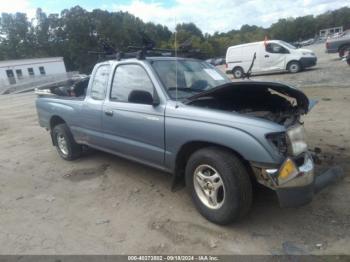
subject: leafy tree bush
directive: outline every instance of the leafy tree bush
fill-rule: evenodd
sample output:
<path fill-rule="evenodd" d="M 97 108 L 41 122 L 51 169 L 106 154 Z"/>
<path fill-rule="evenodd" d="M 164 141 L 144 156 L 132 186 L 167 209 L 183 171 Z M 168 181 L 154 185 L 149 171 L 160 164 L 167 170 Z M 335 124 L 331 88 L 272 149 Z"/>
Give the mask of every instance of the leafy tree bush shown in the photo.
<path fill-rule="evenodd" d="M 153 39 L 158 47 L 169 48 L 174 48 L 174 34 L 166 26 L 152 23 L 145 23 L 138 18 L 126 12 L 110 12 L 97 9 L 90 12 L 78 6 L 63 10 L 60 14 L 46 14 L 39 8 L 36 13 L 35 19 L 29 20 L 26 14 L 20 13 L 11 14 L 3 13 L 0 18 L 0 60 L 53 56 L 63 56 L 68 70 L 77 70 L 88 74 L 98 59 L 98 56 L 88 55 L 88 51 L 99 49 L 98 40 L 103 39 L 109 42 L 118 50 L 124 50 L 131 45 L 141 45 L 142 41 L 141 31 Z M 261 41 L 267 36 L 271 39 L 279 39 L 291 42 L 311 38 L 318 34 L 320 29 L 337 26 L 342 26 L 346 29 L 350 28 L 350 8 L 344 7 L 337 10 L 327 12 L 317 16 L 310 15 L 296 18 L 284 18 L 273 24 L 268 28 L 259 27 L 254 25 L 244 25 L 238 30 L 232 30 L 225 33 L 204 34 L 194 23 L 183 23 L 176 26 L 178 45 L 189 40 L 194 48 L 199 48 L 209 57 L 224 56 L 228 46 L 255 41 Z"/>

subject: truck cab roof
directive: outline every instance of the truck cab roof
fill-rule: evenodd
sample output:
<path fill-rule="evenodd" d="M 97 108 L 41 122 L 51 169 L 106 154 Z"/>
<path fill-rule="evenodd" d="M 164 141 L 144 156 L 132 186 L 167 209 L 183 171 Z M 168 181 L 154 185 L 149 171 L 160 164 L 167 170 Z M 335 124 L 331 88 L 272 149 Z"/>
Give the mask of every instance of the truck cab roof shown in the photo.
<path fill-rule="evenodd" d="M 177 57 L 165 56 L 149 56 L 144 59 L 130 58 L 126 58 L 118 60 L 117 59 L 113 60 L 109 60 L 102 62 L 101 62 L 96 65 L 101 64 L 109 63 L 112 64 L 117 64 L 121 62 L 140 62 L 145 61 L 149 62 L 158 61 L 185 61 L 183 60 L 192 61 L 197 61 L 204 62 L 206 61 L 194 58 Z"/>

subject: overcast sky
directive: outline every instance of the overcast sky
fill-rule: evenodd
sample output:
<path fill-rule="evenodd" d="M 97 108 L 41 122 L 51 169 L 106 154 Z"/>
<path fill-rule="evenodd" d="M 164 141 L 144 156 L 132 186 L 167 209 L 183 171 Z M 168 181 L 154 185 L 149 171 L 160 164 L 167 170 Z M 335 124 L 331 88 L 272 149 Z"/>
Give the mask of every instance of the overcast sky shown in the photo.
<path fill-rule="evenodd" d="M 312 14 L 315 15 L 322 13 L 328 10 L 333 10 L 345 6 L 350 7 L 350 0 L 286 0 L 282 1 L 278 0 L 168 0 L 164 1 L 152 0 L 82 0 L 78 1 L 64 0 L 0 0 L 0 12 L 26 12 L 30 18 L 34 16 L 36 8 L 41 7 L 46 13 L 58 13 L 62 10 L 77 5 L 79 5 L 88 10 L 99 8 L 110 11 L 127 11 L 139 17 L 146 22 L 150 21 L 166 25 L 173 30 L 175 23 L 175 18 L 178 23 L 183 22 L 194 22 L 203 32 L 214 33 L 215 31 L 224 32 L 233 29 L 238 29 L 244 24 L 257 25 L 267 27 L 281 18 L 294 17 Z"/>

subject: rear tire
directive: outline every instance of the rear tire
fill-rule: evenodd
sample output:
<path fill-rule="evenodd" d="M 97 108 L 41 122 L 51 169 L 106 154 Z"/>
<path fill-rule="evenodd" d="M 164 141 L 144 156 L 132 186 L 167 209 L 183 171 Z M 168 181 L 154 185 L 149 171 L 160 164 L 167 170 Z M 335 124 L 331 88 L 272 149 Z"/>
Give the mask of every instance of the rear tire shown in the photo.
<path fill-rule="evenodd" d="M 236 221 L 246 215 L 250 209 L 252 201 L 252 186 L 249 175 L 244 165 L 238 157 L 227 151 L 214 147 L 210 147 L 199 150 L 192 154 L 186 166 L 186 185 L 192 197 L 194 203 L 199 212 L 207 219 L 214 223 L 224 225 Z"/>
<path fill-rule="evenodd" d="M 287 67 L 287 70 L 291 73 L 297 73 L 301 71 L 302 69 L 302 68 L 299 62 L 297 61 L 293 61 L 289 63 Z"/>
<path fill-rule="evenodd" d="M 82 146 L 76 143 L 67 125 L 65 124 L 59 124 L 54 127 L 52 131 L 52 135 L 54 142 L 54 143 L 59 154 L 63 159 L 70 161 L 80 157 L 80 156 L 82 152 Z"/>
<path fill-rule="evenodd" d="M 244 72 L 242 68 L 240 67 L 235 67 L 232 71 L 232 73 L 235 79 L 238 79 L 243 78 L 244 74 Z"/>

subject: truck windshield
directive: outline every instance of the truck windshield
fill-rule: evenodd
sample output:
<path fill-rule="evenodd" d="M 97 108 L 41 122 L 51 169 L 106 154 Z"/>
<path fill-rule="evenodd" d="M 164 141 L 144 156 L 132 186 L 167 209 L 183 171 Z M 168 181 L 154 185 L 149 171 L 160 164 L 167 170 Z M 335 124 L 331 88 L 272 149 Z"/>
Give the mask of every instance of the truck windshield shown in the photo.
<path fill-rule="evenodd" d="M 171 99 L 175 99 L 182 100 L 201 92 L 206 91 L 223 84 L 231 82 L 229 78 L 225 74 L 208 63 L 204 61 L 188 60 L 180 60 L 165 60 L 153 61 L 152 65 Z M 177 67 L 177 73 L 175 72 Z M 177 75 L 177 81 L 175 80 Z"/>

